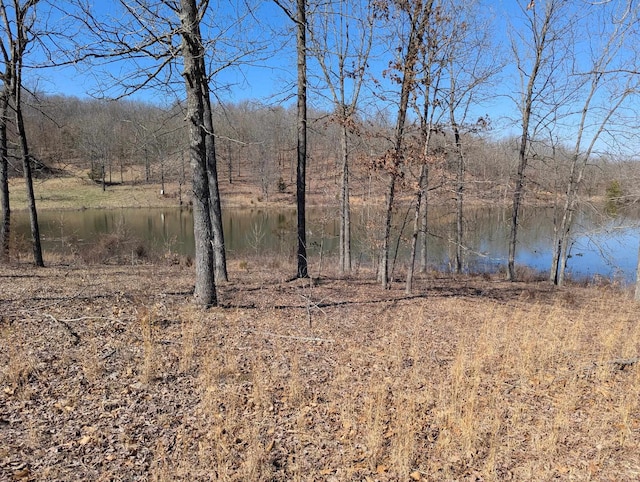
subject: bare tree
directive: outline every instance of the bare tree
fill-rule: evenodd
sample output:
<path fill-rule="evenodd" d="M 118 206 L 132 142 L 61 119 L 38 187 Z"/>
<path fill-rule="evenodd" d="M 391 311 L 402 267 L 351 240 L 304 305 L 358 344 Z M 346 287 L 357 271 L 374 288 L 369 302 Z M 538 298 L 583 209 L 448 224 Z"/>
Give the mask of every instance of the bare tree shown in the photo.
<path fill-rule="evenodd" d="M 607 146 L 616 143 L 616 124 L 621 122 L 623 129 L 626 129 L 626 119 L 616 119 L 617 114 L 637 91 L 639 86 L 639 78 L 634 67 L 635 55 L 629 55 L 636 39 L 630 35 L 638 12 L 629 12 L 622 18 L 617 18 L 616 12 L 609 12 L 606 4 L 595 8 L 603 9 L 602 15 L 592 15 L 586 18 L 584 40 L 590 47 L 591 59 L 584 72 L 574 72 L 573 76 L 581 79 L 579 93 L 583 99 L 577 115 L 569 116 L 564 128 L 571 130 L 574 143 L 570 158 L 570 168 L 562 207 L 554 227 L 555 240 L 549 279 L 553 284 L 562 285 L 564 280 L 571 230 L 579 199 L 578 193 L 586 169 L 599 142 L 605 137 Z M 590 32 L 599 32 L 592 36 Z"/>
<path fill-rule="evenodd" d="M 469 111 L 482 100 L 481 93 L 489 78 L 497 71 L 495 49 L 490 49 L 489 28 L 475 2 L 462 4 L 454 1 L 440 1 L 434 7 L 434 13 L 428 27 L 427 40 L 421 51 L 421 80 L 416 91 L 416 102 L 421 97 L 422 110 L 415 106 L 421 124 L 421 138 L 420 173 L 417 184 L 413 231 L 407 277 L 406 291 L 411 292 L 418 236 L 423 233 L 423 270 L 426 269 L 427 200 L 429 163 L 434 161 L 436 157 L 432 151 L 432 132 L 437 131 L 444 133 L 451 131 L 454 139 L 451 151 L 456 161 L 456 241 L 455 271 L 460 272 L 462 268 L 463 236 L 463 197 L 466 165 L 463 147 L 463 134 L 477 130 L 477 122 L 468 122 Z"/>
<path fill-rule="evenodd" d="M 82 0 L 77 0 L 78 12 L 72 17 L 83 24 L 84 30 L 81 41 L 89 37 L 93 42 L 78 45 L 78 54 L 74 60 L 91 59 L 103 64 L 117 63 L 126 72 L 105 88 L 116 89 L 118 98 L 144 89 L 153 88 L 168 95 L 179 96 L 176 81 L 176 68 L 182 62 L 183 87 L 186 91 L 186 116 L 190 132 L 190 151 L 194 204 L 194 229 L 196 240 L 196 299 L 199 304 L 209 306 L 216 303 L 214 273 L 210 271 L 215 266 L 219 281 L 226 279 L 226 257 L 222 225 L 212 113 L 210 85 L 221 70 L 238 64 L 253 52 L 256 44 L 247 50 L 238 42 L 227 41 L 241 21 L 237 18 L 223 18 L 221 10 L 214 13 L 208 1 L 184 0 L 178 2 L 170 0 L 119 0 L 118 4 L 126 15 L 115 18 L 97 16 Z M 237 9 L 229 9 L 232 15 L 245 19 Z M 208 36 L 204 38 L 201 30 L 204 24 Z"/>
<path fill-rule="evenodd" d="M 392 218 L 397 179 L 400 175 L 403 162 L 403 152 L 407 114 L 411 94 L 415 89 L 419 65 L 419 56 L 424 46 L 425 36 L 432 12 L 433 0 L 416 0 L 409 2 L 400 2 L 395 4 L 401 14 L 409 25 L 404 39 L 399 40 L 406 43 L 400 47 L 401 56 L 394 64 L 394 68 L 401 73 L 395 78 L 400 85 L 400 89 L 396 124 L 393 136 L 393 148 L 385 155 L 384 166 L 388 173 L 388 180 L 386 190 L 385 207 L 384 230 L 380 263 L 380 276 L 383 289 L 387 289 L 389 285 L 389 255 Z"/>
<path fill-rule="evenodd" d="M 415 265 L 419 237 L 422 236 L 420 266 L 421 272 L 426 272 L 427 266 L 428 236 L 428 208 L 429 164 L 432 158 L 432 134 L 440 128 L 436 125 L 443 115 L 442 108 L 440 85 L 444 71 L 446 55 L 443 55 L 443 30 L 438 16 L 438 20 L 432 17 L 429 22 L 428 31 L 428 40 L 422 50 L 420 73 L 422 78 L 418 85 L 419 94 L 416 99 L 415 111 L 420 120 L 420 141 L 421 153 L 419 157 L 420 171 L 416 188 L 414 212 L 413 228 L 405 289 L 406 293 L 412 293 Z M 420 94 L 422 98 L 420 103 Z"/>
<path fill-rule="evenodd" d="M 278 0 L 273 1 L 282 9 L 290 20 L 294 23 L 296 31 L 297 73 L 297 154 L 296 187 L 297 229 L 297 278 L 308 278 L 308 264 L 306 244 L 306 175 L 307 153 L 307 27 L 307 9 L 306 0 L 296 0 L 295 12 Z"/>
<path fill-rule="evenodd" d="M 501 68 L 495 48 L 488 33 L 490 29 L 478 10 L 479 4 L 471 2 L 461 5 L 453 1 L 450 17 L 451 21 L 450 32 L 447 36 L 449 49 L 445 65 L 445 70 L 449 80 L 448 92 L 446 101 L 449 117 L 449 125 L 454 137 L 453 150 L 457 158 L 456 181 L 456 229 L 454 269 L 456 273 L 462 272 L 464 253 L 464 217 L 463 213 L 466 169 L 466 155 L 463 143 L 463 134 L 477 133 L 487 127 L 489 121 L 482 116 L 475 119 L 469 119 L 471 108 L 480 104 L 492 78 Z"/>
<path fill-rule="evenodd" d="M 516 280 L 515 259 L 520 211 L 523 197 L 527 166 L 529 160 L 531 144 L 537 124 L 544 124 L 554 118 L 558 100 L 552 98 L 555 76 L 560 75 L 563 58 L 567 50 L 566 45 L 562 45 L 571 32 L 569 27 L 570 19 L 567 15 L 567 3 L 560 0 L 550 0 L 526 2 L 519 0 L 518 4 L 523 15 L 525 27 L 514 33 L 512 40 L 512 51 L 515 57 L 521 85 L 520 96 L 515 101 L 519 109 L 519 121 L 521 125 L 518 153 L 518 164 L 512 200 L 512 211 L 507 272 L 507 280 Z"/>
<path fill-rule="evenodd" d="M 7 127 L 9 110 L 9 99 L 7 87 L 5 80 L 5 73 L 3 73 L 1 79 L 3 82 L 2 92 L 0 94 L 0 197 L 2 213 L 2 224 L 0 228 L 0 260 L 5 262 L 9 260 L 10 250 L 10 228 L 11 224 L 10 219 L 11 216 L 10 209 L 9 186 L 8 181 L 9 172 Z"/>
<path fill-rule="evenodd" d="M 0 4 L 0 14 L 2 18 L 4 39 L 1 44 L 2 54 L 4 64 L 3 89 L 8 97 L 8 105 L 13 111 L 13 115 L 18 138 L 18 143 L 26 188 L 31 230 L 33 255 L 35 264 L 40 267 L 44 266 L 39 229 L 37 212 L 32 175 L 32 164 L 23 113 L 22 96 L 24 88 L 23 83 L 23 66 L 29 45 L 37 35 L 34 30 L 38 0 L 27 0 L 22 3 L 18 0 L 14 0 L 9 6 L 11 13 L 8 12 L 7 3 L 3 0 Z M 3 200 L 5 196 L 7 209 L 5 217 L 7 223 L 9 222 L 8 213 L 8 190 L 5 195 L 3 185 Z M 7 159 L 5 154 L 2 159 Z M 4 137 L 6 139 L 6 130 Z"/>
<path fill-rule="evenodd" d="M 325 5 L 321 11 L 316 11 L 311 20 L 311 53 L 318 60 L 334 109 L 334 116 L 339 127 L 340 161 L 340 193 L 339 270 L 342 275 L 351 271 L 351 215 L 350 208 L 349 167 L 350 151 L 349 134 L 356 126 L 356 113 L 361 91 L 365 81 L 374 37 L 375 14 L 373 2 L 364 3 L 352 0 L 336 0 Z"/>

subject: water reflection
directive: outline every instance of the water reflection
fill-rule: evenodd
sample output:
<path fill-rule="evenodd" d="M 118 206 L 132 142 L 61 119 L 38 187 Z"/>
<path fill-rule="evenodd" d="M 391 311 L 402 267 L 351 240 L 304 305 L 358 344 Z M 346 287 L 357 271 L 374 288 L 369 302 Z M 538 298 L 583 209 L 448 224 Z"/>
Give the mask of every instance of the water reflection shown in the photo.
<path fill-rule="evenodd" d="M 176 209 L 120 209 L 122 210 L 44 211 L 39 214 L 44 251 L 67 251 L 70 246 L 92 244 L 101 234 L 124 231 L 155 250 L 168 250 L 192 256 L 194 248 L 192 215 L 189 211 Z M 629 281 L 634 280 L 639 238 L 635 212 L 607 219 L 587 212 L 578 216 L 568 264 L 568 271 L 577 277 L 598 275 L 622 278 Z M 240 258 L 247 255 L 274 255 L 293 259 L 295 254 L 295 210 L 226 209 L 223 222 L 229 256 Z M 510 211 L 502 208 L 484 207 L 480 209 L 469 209 L 465 214 L 465 269 L 476 271 L 494 271 L 503 268 L 507 260 Z M 522 212 L 517 263 L 543 271 L 548 270 L 551 262 L 551 246 L 553 238 L 553 213 L 552 209 L 526 208 Z M 431 207 L 430 212 L 428 255 L 429 264 L 439 269 L 449 270 L 455 251 L 455 217 L 452 209 Z M 374 209 L 362 209 L 353 212 L 353 259 L 355 264 L 373 264 L 379 252 L 382 214 Z M 309 256 L 337 254 L 339 221 L 337 209 L 309 209 L 308 214 Z M 393 247 L 398 246 L 397 269 L 403 269 L 407 257 L 411 212 L 403 208 L 397 213 Z M 17 213 L 12 216 L 14 236 L 29 239 L 29 223 L 26 213 Z M 406 215 L 409 216 L 404 233 L 399 233 Z"/>

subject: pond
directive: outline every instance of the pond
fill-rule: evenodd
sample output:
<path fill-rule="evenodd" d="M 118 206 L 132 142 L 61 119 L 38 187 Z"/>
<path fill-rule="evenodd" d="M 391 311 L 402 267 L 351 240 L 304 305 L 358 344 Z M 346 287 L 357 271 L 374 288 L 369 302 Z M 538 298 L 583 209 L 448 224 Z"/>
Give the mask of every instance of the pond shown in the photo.
<path fill-rule="evenodd" d="M 45 259 L 47 252 L 68 252 L 71 248 L 90 245 L 105 233 L 122 232 L 154 251 L 170 251 L 185 255 L 193 255 L 194 247 L 192 213 L 178 208 L 65 211 L 42 211 L 39 216 Z M 599 275 L 627 282 L 634 281 L 639 239 L 638 215 L 630 213 L 611 218 L 584 211 L 578 216 L 568 263 L 568 271 L 573 277 L 581 278 Z M 225 209 L 223 222 L 229 258 L 250 256 L 278 256 L 295 259 L 295 211 L 291 209 Z M 506 266 L 510 217 L 508 208 L 484 207 L 465 211 L 465 269 L 469 271 L 496 271 Z M 516 263 L 541 271 L 546 271 L 550 268 L 553 231 L 553 210 L 541 208 L 525 208 L 522 214 Z M 318 269 L 320 260 L 337 253 L 339 225 L 337 209 L 309 209 L 308 214 L 308 238 L 311 270 Z M 449 270 L 455 251 L 455 214 L 451 208 L 430 208 L 428 256 L 429 264 L 436 269 Z M 379 210 L 363 208 L 352 212 L 354 267 L 373 263 L 378 253 L 382 214 Z M 404 207 L 395 216 L 397 234 L 406 218 L 406 227 L 398 248 L 397 269 L 404 272 L 408 250 L 408 238 L 411 222 L 411 212 Z M 12 214 L 13 234 L 18 239 L 29 239 L 28 215 L 22 212 Z M 395 249 L 398 234 L 392 240 Z"/>

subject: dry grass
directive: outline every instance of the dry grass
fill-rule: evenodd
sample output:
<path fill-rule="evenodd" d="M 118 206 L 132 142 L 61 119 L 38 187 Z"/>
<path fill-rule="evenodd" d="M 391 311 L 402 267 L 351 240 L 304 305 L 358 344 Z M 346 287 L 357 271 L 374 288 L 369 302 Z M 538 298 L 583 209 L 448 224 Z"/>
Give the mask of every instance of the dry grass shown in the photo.
<path fill-rule="evenodd" d="M 34 180 L 34 188 L 38 210 L 62 210 L 179 207 L 180 195 L 184 204 L 188 204 L 190 199 L 190 180 L 181 186 L 176 182 L 165 182 L 164 195 L 161 195 L 161 184 L 157 182 L 145 183 L 138 177 L 126 172 L 123 184 L 119 184 L 120 175 L 114 177 L 114 185 L 108 185 L 104 192 L 100 184 L 92 181 L 88 177 L 86 171 L 71 169 L 67 175 L 43 178 Z M 233 184 L 221 182 L 220 187 L 225 207 L 290 206 L 294 198 L 293 187 L 289 187 L 289 192 L 282 193 L 274 192 L 268 198 L 263 196 L 259 185 L 252 180 L 250 175 L 234 180 Z M 27 210 L 25 183 L 21 178 L 12 178 L 10 182 L 10 198 L 12 210 Z M 335 203 L 335 197 L 317 188 L 308 195 L 308 205 L 323 205 Z M 331 181 L 323 180 L 323 185 Z"/>
<path fill-rule="evenodd" d="M 0 338 L 0 481 L 22 475 L 30 480 L 378 480 L 638 480 L 640 476 L 640 366 L 640 308 L 624 293 L 605 287 L 573 287 L 555 291 L 543 283 L 510 284 L 494 278 L 434 278 L 418 282 L 417 295 L 406 298 L 400 285 L 385 293 L 367 279 L 321 279 L 315 283 L 282 281 L 290 271 L 237 269 L 219 294 L 224 306 L 204 312 L 190 305 L 191 268 L 158 266 L 112 267 L 104 266 L 56 267 L 38 270 L 24 265 L 0 268 L 2 317 Z"/>
<path fill-rule="evenodd" d="M 80 174 L 72 177 L 58 177 L 34 180 L 34 189 L 38 209 L 76 210 L 81 209 L 135 207 L 169 207 L 178 206 L 178 199 L 174 195 L 178 189 L 177 184 L 171 184 L 166 187 L 166 192 L 172 194 L 164 196 L 160 196 L 160 184 L 126 184 L 109 186 L 104 192 L 99 184 L 93 182 Z M 10 180 L 10 199 L 14 210 L 27 209 L 25 184 L 20 178 Z"/>

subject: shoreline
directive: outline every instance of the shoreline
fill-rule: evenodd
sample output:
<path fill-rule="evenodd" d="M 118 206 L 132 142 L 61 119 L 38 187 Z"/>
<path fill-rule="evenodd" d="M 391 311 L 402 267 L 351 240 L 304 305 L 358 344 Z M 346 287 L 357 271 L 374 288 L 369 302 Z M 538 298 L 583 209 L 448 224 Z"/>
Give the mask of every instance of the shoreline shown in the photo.
<path fill-rule="evenodd" d="M 165 183 L 164 194 L 160 194 L 161 190 L 161 183 L 139 183 L 127 182 L 120 184 L 112 184 L 104 192 L 98 184 L 80 177 L 54 177 L 34 180 L 37 211 L 81 211 L 91 209 L 112 210 L 117 209 L 156 208 L 181 208 L 180 196 L 182 196 L 182 207 L 189 208 L 189 189 L 176 183 Z M 256 187 L 246 182 L 239 182 L 235 184 L 220 183 L 222 209 L 276 209 L 295 208 L 295 192 L 273 193 L 266 199 L 256 191 Z M 21 178 L 14 178 L 9 181 L 11 212 L 15 213 L 28 211 L 24 183 Z M 508 196 L 497 199 L 482 197 L 482 193 L 467 193 L 465 207 L 500 206 L 506 208 L 511 208 L 511 200 Z M 306 208 L 338 208 L 339 204 L 333 193 L 319 192 L 308 192 Z M 530 192 L 522 205 L 529 207 L 553 207 L 553 200 L 548 193 Z M 384 195 L 373 196 L 368 201 L 360 195 L 351 194 L 351 207 L 384 207 Z M 429 206 L 455 206 L 455 199 L 430 198 Z M 414 197 L 407 193 L 397 196 L 397 206 L 409 206 Z M 600 196 L 588 199 L 590 203 L 604 204 L 604 199 Z"/>

